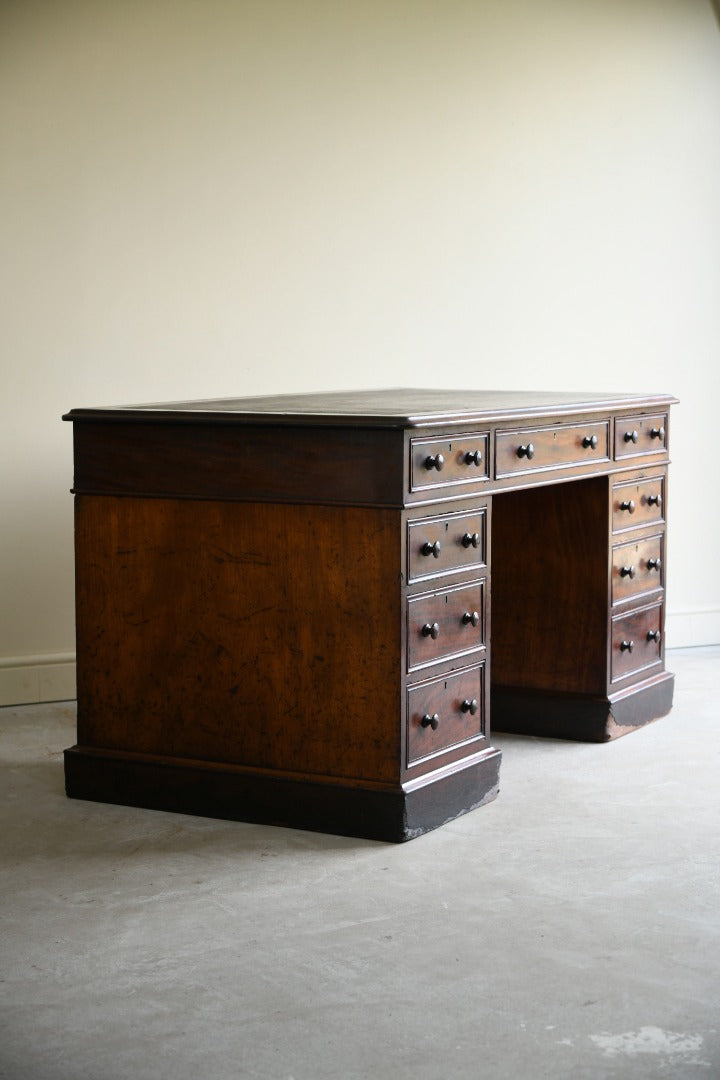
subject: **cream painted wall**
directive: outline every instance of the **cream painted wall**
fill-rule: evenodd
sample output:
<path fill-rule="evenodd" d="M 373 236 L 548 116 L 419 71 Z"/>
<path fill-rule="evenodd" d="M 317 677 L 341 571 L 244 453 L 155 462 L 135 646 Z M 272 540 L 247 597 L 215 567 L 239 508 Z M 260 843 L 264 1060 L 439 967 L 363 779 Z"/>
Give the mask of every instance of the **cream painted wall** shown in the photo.
<path fill-rule="evenodd" d="M 304 0 L 7 1 L 0 6 L 0 332 L 2 336 L 0 700 L 33 700 L 73 694 L 71 431 L 59 415 L 74 406 L 187 397 L 389 385 L 671 391 L 683 400 L 674 417 L 668 644 L 678 646 L 720 641 L 720 567 L 715 551 L 720 522 L 714 449 L 718 436 L 720 327 L 720 31 L 709 0 Z"/>

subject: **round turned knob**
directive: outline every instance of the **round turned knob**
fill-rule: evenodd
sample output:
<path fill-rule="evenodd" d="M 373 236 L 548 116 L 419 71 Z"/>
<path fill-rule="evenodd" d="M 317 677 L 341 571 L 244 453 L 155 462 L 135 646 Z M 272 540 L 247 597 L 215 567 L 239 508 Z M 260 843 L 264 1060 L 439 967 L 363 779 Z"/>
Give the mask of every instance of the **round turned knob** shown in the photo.
<path fill-rule="evenodd" d="M 421 718 L 421 726 L 424 728 L 430 727 L 434 731 L 438 729 L 441 717 L 436 713 L 432 715 L 426 714 Z"/>
<path fill-rule="evenodd" d="M 637 430 L 633 430 L 625 432 L 624 437 L 624 441 L 627 443 L 631 442 L 637 444 L 639 438 L 639 434 Z"/>
<path fill-rule="evenodd" d="M 526 445 L 522 445 L 518 447 L 517 454 L 519 458 L 527 457 L 528 459 L 532 459 L 534 457 L 535 451 L 534 445 L 531 442 Z"/>
<path fill-rule="evenodd" d="M 424 556 L 432 556 L 437 559 L 441 553 L 441 543 L 437 540 L 433 543 L 426 541 L 421 548 L 421 554 Z"/>
<path fill-rule="evenodd" d="M 634 500 L 630 499 L 631 500 L 624 501 L 620 503 L 620 510 L 629 512 L 630 514 L 634 513 L 635 509 L 635 504 Z"/>
<path fill-rule="evenodd" d="M 480 614 L 476 611 L 471 612 L 465 612 L 462 617 L 463 624 L 467 625 L 471 625 L 476 628 L 480 622 Z"/>
<path fill-rule="evenodd" d="M 598 439 L 597 435 L 593 434 L 592 436 L 584 436 L 582 444 L 584 448 L 596 449 L 598 445 Z"/>
<path fill-rule="evenodd" d="M 435 469 L 440 472 L 443 469 L 445 462 L 444 456 L 440 453 L 434 455 L 430 455 L 426 458 L 424 463 L 425 467 L 428 471 Z"/>
<path fill-rule="evenodd" d="M 661 558 L 649 558 L 646 564 L 648 570 L 656 570 L 659 572 L 661 568 Z"/>
<path fill-rule="evenodd" d="M 464 460 L 467 465 L 471 465 L 480 466 L 482 461 L 482 454 L 480 450 L 473 451 L 469 451 L 464 455 Z"/>
<path fill-rule="evenodd" d="M 636 572 L 635 565 L 625 566 L 620 569 L 620 576 L 625 577 L 634 578 Z"/>
<path fill-rule="evenodd" d="M 660 428 L 651 428 L 649 434 L 651 439 L 658 439 L 662 440 L 665 436 L 665 428 L 661 426 Z"/>
<path fill-rule="evenodd" d="M 472 699 L 465 699 L 461 704 L 461 708 L 462 712 L 471 714 L 472 715 L 476 715 L 478 711 L 478 700 L 474 698 Z"/>
<path fill-rule="evenodd" d="M 647 641 L 654 641 L 659 644 L 661 639 L 661 633 L 659 629 L 654 630 L 649 630 L 647 633 Z"/>
<path fill-rule="evenodd" d="M 431 637 L 434 641 L 439 637 L 440 631 L 440 626 L 436 621 L 431 624 L 429 623 L 424 624 L 422 628 L 422 635 L 425 637 Z"/>
<path fill-rule="evenodd" d="M 634 648 L 634 640 L 623 640 L 620 644 L 620 650 L 624 652 L 632 652 Z"/>
<path fill-rule="evenodd" d="M 476 532 L 472 534 L 466 532 L 462 539 L 462 543 L 465 548 L 473 547 L 474 548 L 478 548 L 480 544 L 481 538 L 479 533 Z"/>
<path fill-rule="evenodd" d="M 647 496 L 647 504 L 650 506 L 655 506 L 660 507 L 662 502 L 660 494 L 652 494 Z"/>

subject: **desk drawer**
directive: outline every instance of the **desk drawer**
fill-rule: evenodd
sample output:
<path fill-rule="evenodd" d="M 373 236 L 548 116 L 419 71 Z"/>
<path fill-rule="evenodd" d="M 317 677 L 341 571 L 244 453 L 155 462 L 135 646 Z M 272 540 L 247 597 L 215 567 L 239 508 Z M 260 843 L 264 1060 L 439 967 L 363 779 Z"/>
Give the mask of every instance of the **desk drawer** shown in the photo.
<path fill-rule="evenodd" d="M 658 522 L 662 522 L 664 518 L 665 492 L 664 476 L 622 482 L 613 486 L 612 523 L 613 533 Z"/>
<path fill-rule="evenodd" d="M 466 513 L 443 515 L 410 521 L 408 525 L 408 544 L 407 549 L 408 581 L 412 582 L 468 568 L 480 568 L 486 565 L 486 545 L 487 529 L 485 508 Z"/>
<path fill-rule="evenodd" d="M 488 478 L 488 433 L 477 433 L 430 440 L 422 439 L 411 439 L 410 486 L 412 491 L 443 486 L 467 484 Z"/>
<path fill-rule="evenodd" d="M 542 470 L 597 461 L 607 460 L 609 453 L 609 421 L 603 421 L 577 425 L 564 425 L 551 427 L 498 431 L 496 437 L 496 477 L 500 478 Z"/>
<path fill-rule="evenodd" d="M 623 417 L 616 419 L 614 445 L 616 459 L 666 452 L 667 446 L 667 427 L 668 417 L 666 413 L 652 416 Z"/>
<path fill-rule="evenodd" d="M 657 535 L 635 542 L 618 545 L 613 548 L 612 565 L 612 600 L 614 604 L 633 596 L 663 587 L 664 581 L 663 536 Z"/>
<path fill-rule="evenodd" d="M 454 587 L 434 593 L 415 596 L 408 599 L 407 633 L 408 637 L 408 670 L 411 671 L 430 664 L 462 655 L 483 647 L 485 640 L 485 580 L 466 585 Z"/>
<path fill-rule="evenodd" d="M 407 765 L 411 766 L 421 760 L 472 740 L 483 738 L 485 733 L 484 710 L 484 663 L 456 674 L 435 679 L 409 688 L 407 696 Z"/>
<path fill-rule="evenodd" d="M 662 655 L 663 604 L 656 604 L 613 619 L 611 637 L 611 680 L 615 681 L 654 665 L 661 663 Z"/>

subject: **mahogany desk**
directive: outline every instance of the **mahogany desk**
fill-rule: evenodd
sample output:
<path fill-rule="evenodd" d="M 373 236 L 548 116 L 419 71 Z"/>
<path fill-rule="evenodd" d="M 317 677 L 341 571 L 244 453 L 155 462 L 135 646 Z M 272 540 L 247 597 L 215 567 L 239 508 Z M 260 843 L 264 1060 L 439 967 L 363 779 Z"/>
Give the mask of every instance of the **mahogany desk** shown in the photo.
<path fill-rule="evenodd" d="M 397 841 L 410 839 L 482 804 L 497 795 L 501 753 L 491 743 L 490 721 L 499 729 L 604 742 L 670 711 L 674 679 L 663 667 L 669 396 L 386 390 L 71 410 L 65 418 L 74 422 L 78 704 L 78 744 L 65 752 L 67 794 L 76 797 Z"/>

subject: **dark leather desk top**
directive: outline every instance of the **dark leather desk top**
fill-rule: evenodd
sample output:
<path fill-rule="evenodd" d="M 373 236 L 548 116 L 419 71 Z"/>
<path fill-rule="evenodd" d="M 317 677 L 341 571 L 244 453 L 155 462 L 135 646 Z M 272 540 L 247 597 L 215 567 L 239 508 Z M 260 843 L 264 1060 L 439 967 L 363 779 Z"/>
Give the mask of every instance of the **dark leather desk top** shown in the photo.
<path fill-rule="evenodd" d="M 667 393 L 651 395 L 538 391 L 496 391 L 427 389 L 383 389 L 185 401 L 92 408 L 75 408 L 62 418 L 71 421 L 135 421 L 178 423 L 210 423 L 400 428 L 417 428 L 441 425 L 461 425 L 518 419 L 664 407 L 677 401 Z"/>

